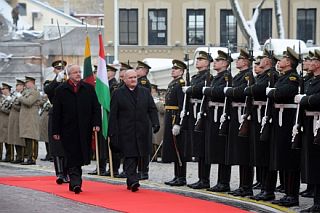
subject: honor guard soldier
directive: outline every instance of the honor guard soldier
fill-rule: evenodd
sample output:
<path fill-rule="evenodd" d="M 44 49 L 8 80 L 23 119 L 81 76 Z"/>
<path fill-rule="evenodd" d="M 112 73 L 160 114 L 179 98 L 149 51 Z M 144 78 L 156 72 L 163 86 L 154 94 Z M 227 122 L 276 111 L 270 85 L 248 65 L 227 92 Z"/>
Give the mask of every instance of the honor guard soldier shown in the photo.
<path fill-rule="evenodd" d="M 294 102 L 294 96 L 298 93 L 299 81 L 299 76 L 296 70 L 299 60 L 298 54 L 291 48 L 287 46 L 287 50 L 278 63 L 278 67 L 280 74 L 278 81 L 275 84 L 274 88 L 266 87 L 266 93 L 268 97 L 273 99 L 274 105 L 272 116 L 273 125 L 272 130 L 270 144 L 271 149 L 270 152 L 270 170 L 282 170 L 284 173 L 285 196 L 278 200 L 273 201 L 272 203 L 288 207 L 299 205 L 300 168 L 300 151 L 296 149 L 291 149 L 292 143 L 291 144 L 292 136 L 292 131 L 295 121 L 297 106 Z"/>
<path fill-rule="evenodd" d="M 195 126 L 198 114 L 201 110 L 201 105 L 204 106 L 207 104 L 201 104 L 204 99 L 202 92 L 203 87 L 210 84 L 212 77 L 210 74 L 210 63 L 213 61 L 211 55 L 204 51 L 200 51 L 196 62 L 196 66 L 198 73 L 192 76 L 190 86 L 183 87 L 183 92 L 187 94 L 190 97 L 189 114 L 186 128 L 188 132 L 185 148 L 186 147 L 185 156 L 188 160 L 194 157 L 198 158 L 198 176 L 199 180 L 195 183 L 189 184 L 187 186 L 194 189 L 201 189 L 210 188 L 210 180 L 209 180 L 211 164 L 205 163 L 205 136 L 204 131 L 195 131 Z"/>
<path fill-rule="evenodd" d="M 311 58 L 311 62 L 308 70 L 313 73 L 314 77 L 311 78 L 308 89 L 306 91 L 306 96 L 300 95 L 295 96 L 295 102 L 300 104 L 300 105 L 305 111 L 303 121 L 303 132 L 301 164 L 302 165 L 301 172 L 302 182 L 313 186 L 314 192 L 313 199 L 313 206 L 300 212 L 320 212 L 320 148 L 320 144 L 314 138 L 319 134 L 320 124 L 320 61 L 320 51 L 315 49 L 315 55 Z"/>
<path fill-rule="evenodd" d="M 226 154 L 227 136 L 219 134 L 219 129 L 222 124 L 220 121 L 220 117 L 222 116 L 224 110 L 225 104 L 229 105 L 223 91 L 225 86 L 231 85 L 232 77 L 230 72 L 228 68 L 232 61 L 232 58 L 225 52 L 218 50 L 218 57 L 214 59 L 213 68 L 218 74 L 214 76 L 209 88 L 204 86 L 203 93 L 209 100 L 208 105 L 209 108 L 205 127 L 205 161 L 209 164 L 218 164 L 218 173 L 217 184 L 208 190 L 214 192 L 225 192 L 230 191 L 230 184 L 231 166 L 226 164 Z"/>
<path fill-rule="evenodd" d="M 51 160 L 51 156 L 49 148 L 48 128 L 48 115 L 49 111 L 52 106 L 46 94 L 42 92 L 41 93 L 41 99 L 39 105 L 40 103 L 40 109 L 39 113 L 40 117 L 40 141 L 42 141 L 45 143 L 46 151 L 46 156 L 39 160 L 45 161 L 49 161 Z M 47 80 L 44 82 L 44 86 L 50 82 L 51 81 Z"/>
<path fill-rule="evenodd" d="M 63 147 L 61 141 L 57 141 L 53 140 L 52 135 L 52 129 L 53 109 L 54 105 L 53 105 L 48 114 L 49 118 L 48 119 L 48 123 L 49 149 L 51 153 L 54 163 L 55 172 L 57 177 L 56 182 L 57 184 L 68 183 L 69 181 L 67 173 L 66 163 L 67 161 Z M 55 89 L 61 85 L 65 79 L 65 71 L 64 71 L 67 64 L 67 61 L 57 60 L 52 63 L 53 71 L 55 75 L 55 78 L 48 84 L 44 86 L 44 91 L 48 96 L 49 101 L 53 104 L 54 103 L 55 93 Z"/>
<path fill-rule="evenodd" d="M 181 186 L 186 185 L 186 162 L 183 156 L 184 144 L 182 132 L 180 124 L 180 114 L 183 107 L 184 98 L 184 94 L 181 87 L 185 86 L 185 82 L 183 78 L 184 71 L 187 67 L 184 62 L 177 60 L 173 60 L 172 63 L 173 64 L 171 74 L 173 80 L 169 83 L 167 91 L 165 97 L 165 109 L 164 130 L 163 141 L 162 162 L 174 162 L 174 178 L 170 181 L 165 182 L 166 185 L 175 186 Z"/>
<path fill-rule="evenodd" d="M 234 76 L 232 80 L 232 87 L 229 86 L 224 88 L 224 92 L 227 97 L 231 99 L 230 117 L 230 121 L 228 137 L 227 148 L 227 165 L 239 165 L 239 172 L 240 176 L 239 183 L 239 188 L 229 193 L 235 196 L 249 196 L 253 195 L 252 185 L 254 173 L 253 168 L 250 164 L 250 145 L 249 138 L 245 137 L 239 136 L 240 123 L 244 122 L 244 118 L 242 114 L 244 110 L 250 111 L 250 101 L 247 100 L 244 94 L 244 90 L 246 86 L 250 85 L 253 80 L 253 76 L 250 61 L 250 54 L 245 50 L 241 48 L 240 54 L 236 62 L 236 68 L 239 69 L 239 73 Z M 247 119 L 249 120 L 249 116 Z"/>
<path fill-rule="evenodd" d="M 137 61 L 136 73 L 137 73 L 138 80 L 138 84 L 146 88 L 151 92 L 151 86 L 150 82 L 147 77 L 148 74 L 151 67 L 147 64 L 141 61 Z M 149 178 L 148 171 L 149 173 L 149 166 L 150 156 L 145 156 L 140 159 L 138 165 L 138 175 L 139 175 L 141 180 L 144 180 Z M 150 133 L 150 140 L 152 140 L 152 133 L 151 131 L 147 131 Z"/>
<path fill-rule="evenodd" d="M 254 71 L 256 75 L 254 84 L 245 88 L 244 93 L 245 95 L 253 98 L 253 105 L 251 115 L 251 119 L 249 131 L 250 131 L 249 138 L 250 136 L 251 154 L 251 164 L 256 167 L 256 171 L 257 181 L 261 183 L 261 192 L 251 198 L 258 200 L 265 200 L 263 201 L 272 200 L 275 198 L 275 190 L 277 174 L 276 171 L 269 171 L 270 153 L 270 144 L 269 140 L 261 141 L 260 138 L 260 134 L 263 120 L 268 118 L 263 116 L 268 114 L 272 106 L 270 100 L 267 101 L 267 97 L 265 91 L 268 86 L 273 87 L 278 78 L 278 73 L 275 69 L 276 60 L 272 53 L 265 48 L 262 56 L 258 56 L 256 60 L 255 65 Z M 267 103 L 268 103 L 269 111 L 265 113 Z"/>
<path fill-rule="evenodd" d="M 21 104 L 21 107 L 19 119 L 19 129 L 20 137 L 25 139 L 27 160 L 27 161 L 20 164 L 24 165 L 36 165 L 36 160 L 38 156 L 38 141 L 40 137 L 39 126 L 39 108 L 40 92 L 36 88 L 35 83 L 36 79 L 32 77 L 25 76 L 25 85 L 26 89 L 22 93 L 17 96 Z"/>
<path fill-rule="evenodd" d="M 4 144 L 6 149 L 5 160 L 4 158 L 3 162 L 9 162 L 13 161 L 14 157 L 14 152 L 13 145 L 8 143 L 8 123 L 10 110 L 12 98 L 11 95 L 11 85 L 10 85 L 6 83 L 2 83 L 1 91 L 2 93 L 0 100 L 0 105 L 1 103 L 0 110 L 0 133 L 1 155 L 2 153 L 2 149 L 3 145 L 1 144 Z"/>
<path fill-rule="evenodd" d="M 13 96 L 11 102 L 11 107 L 9 116 L 8 129 L 8 143 L 14 145 L 16 152 L 16 157 L 14 161 L 12 161 L 12 163 L 17 164 L 19 164 L 23 162 L 24 157 L 25 141 L 23 138 L 19 137 L 19 120 L 21 104 L 17 97 L 17 94 L 21 94 L 24 88 L 24 81 L 19 79 L 16 79 L 16 88 Z"/>

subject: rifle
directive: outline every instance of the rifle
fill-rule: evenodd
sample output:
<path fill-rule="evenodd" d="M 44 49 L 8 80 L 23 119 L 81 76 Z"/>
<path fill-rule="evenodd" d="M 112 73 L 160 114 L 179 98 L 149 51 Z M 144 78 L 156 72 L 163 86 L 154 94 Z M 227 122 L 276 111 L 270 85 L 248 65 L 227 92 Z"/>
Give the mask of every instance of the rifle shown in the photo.
<path fill-rule="evenodd" d="M 320 145 L 320 119 L 318 116 L 318 119 L 316 123 L 316 126 L 314 136 L 314 140 L 313 144 L 318 145 Z"/>
<path fill-rule="evenodd" d="M 196 119 L 194 131 L 199 132 L 203 132 L 204 130 L 204 119 L 206 116 L 205 108 L 206 106 L 205 102 L 206 96 L 203 94 L 200 106 L 200 110 L 197 114 L 197 119 Z M 207 56 L 208 62 L 208 70 L 207 75 L 205 81 L 204 87 L 207 87 L 210 83 L 210 54 L 210 45 L 208 48 L 208 58 Z"/>
<path fill-rule="evenodd" d="M 180 126 L 182 126 L 184 118 L 184 117 L 188 115 L 187 104 L 187 95 L 185 92 L 184 97 L 184 98 L 182 110 L 180 113 Z M 190 85 L 190 81 L 189 66 L 189 54 L 187 53 L 186 52 L 184 60 L 187 61 L 186 79 L 186 86 L 189 86 Z"/>
<path fill-rule="evenodd" d="M 60 43 L 61 53 L 61 67 L 64 72 L 65 77 L 66 79 L 66 71 L 64 65 L 64 54 L 63 50 L 62 37 L 60 28 L 58 20 L 57 21 L 57 26 L 59 34 Z"/>
<path fill-rule="evenodd" d="M 302 139 L 302 131 L 303 133 L 302 124 L 302 116 L 300 112 L 300 104 L 298 103 L 296 112 L 295 123 L 292 130 L 292 141 L 291 148 L 294 149 L 301 149 Z M 300 77 L 298 92 L 299 94 L 303 94 L 304 92 L 303 70 L 303 57 L 301 52 L 301 48 L 300 41 L 299 42 L 299 63 L 301 63 L 301 69 L 299 73 Z"/>
<path fill-rule="evenodd" d="M 227 96 L 225 96 L 224 101 L 223 113 L 222 114 L 220 118 L 219 135 L 222 136 L 226 136 L 228 135 L 229 125 L 229 121 L 230 117 L 228 112 L 227 111 L 228 107 L 227 106 Z M 228 55 L 229 65 L 228 70 L 230 74 L 231 72 L 231 63 L 232 61 L 230 47 L 230 43 L 228 39 Z M 232 79 L 228 79 L 225 75 L 226 87 L 229 87 L 229 81 Z"/>
<path fill-rule="evenodd" d="M 269 141 L 271 133 L 271 129 L 272 117 L 271 119 L 272 105 L 273 105 L 272 101 L 273 100 L 268 97 L 267 96 L 266 106 L 264 114 L 264 116 L 262 119 L 261 127 L 260 132 L 260 141 L 266 142 Z M 274 73 L 275 69 L 275 61 L 273 55 L 273 50 L 271 46 L 271 37 L 269 40 L 269 57 L 271 61 L 272 59 L 272 67 L 270 73 L 268 85 L 268 87 L 274 87 L 275 81 Z"/>
<path fill-rule="evenodd" d="M 248 137 L 249 133 L 249 128 L 250 124 L 251 116 L 250 117 L 252 106 L 252 97 L 246 96 L 245 100 L 244 115 L 242 115 L 243 120 L 242 121 L 239 127 L 239 131 L 238 136 L 243 137 Z M 250 36 L 249 43 L 249 59 L 251 63 L 252 73 L 254 68 L 253 63 L 254 59 L 252 45 L 252 40 Z M 251 86 L 253 82 L 253 80 L 251 76 L 246 76 L 248 77 L 247 82 L 247 86 Z"/>

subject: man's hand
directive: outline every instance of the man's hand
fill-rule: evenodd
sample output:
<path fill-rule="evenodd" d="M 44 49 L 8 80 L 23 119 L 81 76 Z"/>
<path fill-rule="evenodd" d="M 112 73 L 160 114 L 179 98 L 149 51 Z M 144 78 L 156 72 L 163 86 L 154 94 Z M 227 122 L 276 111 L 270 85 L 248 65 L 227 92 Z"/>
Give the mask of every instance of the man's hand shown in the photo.
<path fill-rule="evenodd" d="M 266 95 L 267 95 L 272 91 L 276 89 L 274 88 L 267 87 L 266 90 Z"/>
<path fill-rule="evenodd" d="M 16 95 L 17 98 L 19 98 L 23 95 L 19 92 L 17 92 Z"/>
<path fill-rule="evenodd" d="M 182 89 L 183 92 L 186 93 L 187 89 L 191 87 L 189 86 L 183 86 Z"/>
<path fill-rule="evenodd" d="M 205 94 L 205 90 L 211 88 L 209 87 L 203 87 L 202 90 L 202 94 Z"/>
<path fill-rule="evenodd" d="M 158 125 L 154 125 L 153 128 L 153 133 L 155 134 L 160 130 L 160 126 Z"/>
<path fill-rule="evenodd" d="M 294 102 L 298 104 L 300 103 L 302 98 L 307 95 L 303 94 L 297 94 L 294 99 Z"/>
<path fill-rule="evenodd" d="M 181 127 L 180 126 L 175 124 L 172 129 L 172 133 L 175 137 L 176 136 L 180 134 L 180 132 Z"/>
<path fill-rule="evenodd" d="M 94 126 L 93 129 L 94 132 L 99 132 L 100 131 L 100 127 L 98 126 Z"/>
<path fill-rule="evenodd" d="M 224 87 L 224 91 L 223 89 L 224 93 L 225 94 L 228 92 L 226 91 L 232 88 L 233 87 Z"/>
<path fill-rule="evenodd" d="M 58 73 L 57 76 L 56 81 L 58 82 L 62 82 L 64 78 L 64 71 L 62 71 Z"/>
<path fill-rule="evenodd" d="M 57 141 L 60 141 L 60 135 L 53 135 L 53 139 Z"/>

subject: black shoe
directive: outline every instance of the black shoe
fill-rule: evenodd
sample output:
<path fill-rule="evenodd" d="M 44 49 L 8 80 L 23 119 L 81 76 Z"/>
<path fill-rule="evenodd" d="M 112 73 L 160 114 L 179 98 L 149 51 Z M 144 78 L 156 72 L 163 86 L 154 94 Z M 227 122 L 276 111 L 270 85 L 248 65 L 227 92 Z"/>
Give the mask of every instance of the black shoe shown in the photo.
<path fill-rule="evenodd" d="M 307 209 L 305 209 L 299 212 L 304 213 L 310 212 L 315 213 L 320 213 L 320 205 L 313 205 L 313 206 Z"/>
<path fill-rule="evenodd" d="M 276 192 L 284 193 L 285 192 L 284 187 L 283 185 L 278 185 L 280 186 L 276 187 Z"/>
<path fill-rule="evenodd" d="M 75 186 L 72 188 L 69 184 L 69 191 L 75 192 L 74 191 L 75 187 L 79 187 L 80 188 L 80 192 L 82 192 L 81 186 Z"/>
<path fill-rule="evenodd" d="M 231 195 L 238 194 L 244 189 L 240 187 L 240 188 L 237 189 L 229 192 L 227 193 Z"/>
<path fill-rule="evenodd" d="M 68 177 L 67 176 L 63 176 L 62 181 L 63 179 L 63 183 L 69 183 L 70 181 Z"/>
<path fill-rule="evenodd" d="M 11 163 L 16 164 L 20 164 L 24 161 L 22 160 L 13 160 L 15 161 L 11 161 Z"/>
<path fill-rule="evenodd" d="M 140 174 L 138 177 L 139 180 L 147 180 L 149 178 L 148 173 L 149 172 L 144 172 L 140 173 L 137 174 Z"/>
<path fill-rule="evenodd" d="M 41 158 L 43 159 L 39 159 L 42 161 L 50 161 L 50 158 Z"/>
<path fill-rule="evenodd" d="M 261 184 L 262 186 L 261 182 L 256 182 L 256 183 L 252 185 L 252 189 L 261 189 Z"/>
<path fill-rule="evenodd" d="M 281 201 L 280 201 L 279 205 L 287 207 L 299 206 L 299 198 L 297 197 L 287 196 L 286 199 L 285 199 Z"/>
<path fill-rule="evenodd" d="M 273 200 L 271 203 L 273 204 L 280 205 L 280 203 L 284 201 L 287 197 L 287 195 L 284 195 L 283 197 L 278 200 Z"/>
<path fill-rule="evenodd" d="M 263 192 L 259 194 L 253 197 L 255 197 L 255 200 L 260 201 L 270 201 L 275 199 L 275 194 L 271 192 Z"/>
<path fill-rule="evenodd" d="M 60 185 L 63 183 L 63 176 L 58 176 L 56 180 L 56 182 L 59 186 Z"/>
<path fill-rule="evenodd" d="M 314 197 L 314 191 L 312 190 L 306 190 L 303 192 L 299 194 L 303 197 L 312 198 Z"/>
<path fill-rule="evenodd" d="M 175 177 L 172 179 L 172 180 L 164 182 L 164 184 L 172 186 L 170 185 L 174 182 L 179 178 Z"/>
<path fill-rule="evenodd" d="M 81 191 L 82 193 L 81 187 L 77 185 L 78 186 L 74 186 L 73 188 L 73 192 L 76 194 L 80 194 Z"/>
<path fill-rule="evenodd" d="M 200 180 L 196 182 L 191 184 L 187 184 L 187 187 L 193 188 L 193 186 L 194 186 L 198 184 L 199 184 Z"/>
<path fill-rule="evenodd" d="M 133 191 L 131 192 L 135 192 L 138 191 L 140 186 L 139 182 L 135 182 L 137 183 L 134 183 L 129 186 L 127 186 L 127 189 Z"/>
<path fill-rule="evenodd" d="M 9 159 L 6 159 L 2 160 L 2 162 L 11 162 L 11 160 Z"/>
<path fill-rule="evenodd" d="M 206 189 L 210 188 L 210 183 L 208 181 L 204 181 L 202 180 L 200 181 L 196 184 L 188 187 L 195 189 Z"/>
<path fill-rule="evenodd" d="M 126 178 L 127 176 L 125 172 L 121 172 L 120 174 L 114 176 L 117 178 Z"/>
<path fill-rule="evenodd" d="M 37 162 L 30 160 L 25 161 L 27 162 L 22 162 L 21 165 L 35 165 L 36 163 Z"/>
<path fill-rule="evenodd" d="M 218 184 L 214 186 L 211 188 L 207 189 L 207 191 L 216 192 L 228 192 L 230 191 L 230 187 L 229 184 L 225 184 L 219 183 Z"/>
<path fill-rule="evenodd" d="M 186 185 L 186 178 L 184 177 L 181 177 L 177 178 L 173 183 L 172 181 L 171 186 L 182 186 Z"/>
<path fill-rule="evenodd" d="M 243 190 L 233 193 L 233 196 L 239 196 L 244 197 L 249 196 L 253 196 L 253 190 L 251 189 L 241 189 Z"/>

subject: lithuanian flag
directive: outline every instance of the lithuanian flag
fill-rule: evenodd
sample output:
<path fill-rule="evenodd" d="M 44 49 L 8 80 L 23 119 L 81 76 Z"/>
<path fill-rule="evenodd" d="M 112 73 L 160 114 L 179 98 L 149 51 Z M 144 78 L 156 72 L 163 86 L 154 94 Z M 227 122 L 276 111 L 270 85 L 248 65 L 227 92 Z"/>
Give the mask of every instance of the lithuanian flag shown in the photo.
<path fill-rule="evenodd" d="M 92 70 L 91 57 L 90 44 L 90 40 L 88 35 L 86 35 L 85 47 L 84 58 L 83 74 L 83 78 L 85 82 L 90 84 L 94 86 L 95 86 L 95 81 Z"/>

